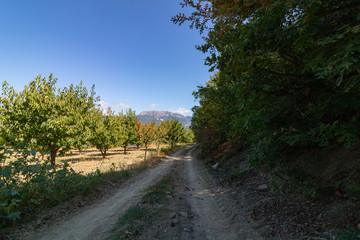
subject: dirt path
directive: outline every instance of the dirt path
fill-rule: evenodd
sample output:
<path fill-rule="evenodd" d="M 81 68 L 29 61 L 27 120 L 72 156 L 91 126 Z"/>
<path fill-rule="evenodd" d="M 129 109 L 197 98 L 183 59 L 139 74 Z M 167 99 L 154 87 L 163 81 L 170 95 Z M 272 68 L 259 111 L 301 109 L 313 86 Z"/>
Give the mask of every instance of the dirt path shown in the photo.
<path fill-rule="evenodd" d="M 188 191 L 187 198 L 194 216 L 193 220 L 195 224 L 193 233 L 191 237 L 195 239 L 238 239 L 262 239 L 259 234 L 255 231 L 253 229 L 250 218 L 247 218 L 245 213 L 241 211 L 234 201 L 227 189 L 217 186 L 215 181 L 207 171 L 201 162 L 198 161 L 194 155 L 194 149 L 192 149 L 184 159 L 185 160 L 186 172 L 185 178 L 187 181 L 188 187 L 191 191 Z"/>
<path fill-rule="evenodd" d="M 196 151 L 192 147 L 181 160 L 177 162 L 174 168 L 175 176 L 174 175 L 175 182 L 174 187 L 175 193 L 172 197 L 168 207 L 168 212 L 163 219 L 154 222 L 152 227 L 146 230 L 140 239 L 145 240 L 151 239 L 156 240 L 177 239 L 182 240 L 195 239 L 204 240 L 208 239 L 231 240 L 259 240 L 263 239 L 259 232 L 256 230 L 257 226 L 253 221 L 250 216 L 248 205 L 245 197 L 239 201 L 234 200 L 232 189 L 218 185 L 216 180 L 210 175 L 202 162 L 196 159 Z"/>
<path fill-rule="evenodd" d="M 178 239 L 182 240 L 195 239 L 238 239 L 257 240 L 263 238 L 254 230 L 255 226 L 245 209 L 231 197 L 231 190 L 219 186 L 200 161 L 196 159 L 195 148 L 188 148 L 179 151 L 157 166 L 142 173 L 128 182 L 111 197 L 98 204 L 90 206 L 68 219 L 26 238 L 27 239 L 50 239 L 54 240 L 67 239 L 104 239 L 111 227 L 126 210 L 140 201 L 142 196 L 146 189 L 153 185 L 173 168 L 175 169 L 175 193 L 171 201 L 171 216 L 155 221 L 152 227 L 146 230 L 140 238 L 145 239 Z"/>
<path fill-rule="evenodd" d="M 120 189 L 111 197 L 98 204 L 87 207 L 76 215 L 56 225 L 46 228 L 46 231 L 37 232 L 31 236 L 27 236 L 26 239 L 62 240 L 89 239 L 103 239 L 106 233 L 122 214 L 130 207 L 136 204 L 141 198 L 144 191 L 163 177 L 175 162 L 175 161 L 180 159 L 185 150 L 183 149 L 170 156 L 163 162 L 154 168 L 148 170 L 137 176 Z"/>

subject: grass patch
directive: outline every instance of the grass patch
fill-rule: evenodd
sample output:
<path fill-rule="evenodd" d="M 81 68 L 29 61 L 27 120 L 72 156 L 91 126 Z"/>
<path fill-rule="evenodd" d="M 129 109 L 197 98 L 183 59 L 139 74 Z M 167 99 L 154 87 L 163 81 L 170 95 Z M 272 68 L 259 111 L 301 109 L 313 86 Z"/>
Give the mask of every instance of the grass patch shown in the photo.
<path fill-rule="evenodd" d="M 156 219 L 160 217 L 167 209 L 165 205 L 169 200 L 168 196 L 173 193 L 173 180 L 172 173 L 170 173 L 161 180 L 154 186 L 148 189 L 142 200 L 142 202 L 129 209 L 118 221 L 114 228 L 110 232 L 110 236 L 106 239 L 111 240 L 119 239 L 120 240 L 124 239 L 128 240 L 137 239 L 143 233 L 144 229 L 150 227 L 152 223 Z"/>

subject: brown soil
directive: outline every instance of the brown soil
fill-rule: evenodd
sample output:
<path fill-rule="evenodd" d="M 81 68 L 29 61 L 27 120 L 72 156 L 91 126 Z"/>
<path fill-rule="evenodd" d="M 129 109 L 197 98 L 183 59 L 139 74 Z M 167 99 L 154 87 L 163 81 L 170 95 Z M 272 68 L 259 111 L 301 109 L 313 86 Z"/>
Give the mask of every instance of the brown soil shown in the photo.
<path fill-rule="evenodd" d="M 159 220 L 150 228 L 143 233 L 142 238 L 149 239 L 261 239 L 259 233 L 254 229 L 255 225 L 245 207 L 241 208 L 231 195 L 231 189 L 219 186 L 200 161 L 196 160 L 194 148 L 179 151 L 157 166 L 142 173 L 126 182 L 111 196 L 95 204 L 79 209 L 76 214 L 68 216 L 62 221 L 41 228 L 34 233 L 24 236 L 22 239 L 104 239 L 114 223 L 127 209 L 140 201 L 145 190 L 169 173 L 173 166 L 177 169 L 175 185 L 175 193 L 170 202 L 171 209 L 170 216 Z"/>
<path fill-rule="evenodd" d="M 169 205 L 169 211 L 164 218 L 160 219 L 149 229 L 145 232 L 142 239 L 251 239 L 299 239 L 314 240 L 337 239 L 335 232 L 340 231 L 344 232 L 351 226 L 359 229 L 360 217 L 360 203 L 358 198 L 350 198 L 343 194 L 339 195 L 334 194 L 327 198 L 311 198 L 292 193 L 284 195 L 270 191 L 271 184 L 267 181 L 267 172 L 252 169 L 246 172 L 236 184 L 229 184 L 223 179 L 224 175 L 213 169 L 207 171 L 203 163 L 196 159 L 196 153 L 191 153 L 176 165 L 177 172 L 175 184 L 175 193 Z M 241 151 L 232 161 L 226 162 L 234 167 L 240 163 L 242 169 L 246 169 L 244 162 L 246 151 Z M 360 239 L 360 235 L 346 238 L 343 239 Z"/>
<path fill-rule="evenodd" d="M 175 167 L 177 173 L 175 177 L 175 193 L 170 201 L 168 214 L 163 218 L 153 223 L 153 226 L 145 231 L 140 239 L 179 239 L 183 240 L 192 239 L 209 239 L 230 240 L 235 239 L 239 240 L 244 239 L 254 239 L 258 240 L 263 239 L 259 231 L 255 229 L 256 225 L 251 218 L 246 198 L 241 202 L 237 202 L 232 195 L 234 194 L 231 188 L 224 186 L 220 186 L 215 178 L 210 175 L 203 164 L 196 157 L 196 151 L 192 148 Z"/>
<path fill-rule="evenodd" d="M 168 172 L 171 167 L 180 157 L 184 150 L 180 150 L 155 167 L 148 170 L 125 182 L 121 188 L 119 189 L 112 195 L 102 201 L 92 205 L 87 206 L 80 210 L 75 214 L 66 218 L 62 221 L 49 226 L 45 226 L 34 233 L 22 237 L 24 239 L 50 239 L 54 240 L 59 239 L 103 239 L 106 233 L 121 215 L 130 207 L 136 204 L 141 198 L 144 191 L 163 177 Z"/>
<path fill-rule="evenodd" d="M 256 239 L 325 239 L 318 233 L 327 231 L 327 227 L 340 219 L 333 216 L 332 209 L 345 208 L 344 213 L 351 210 L 355 205 L 344 199 L 340 199 L 332 203 L 340 206 L 325 206 L 315 200 L 311 200 L 294 194 L 282 195 L 271 192 L 269 188 L 269 184 L 264 176 L 254 171 L 249 171 L 240 184 L 233 186 L 223 184 L 216 174 L 210 174 L 205 165 L 197 159 L 197 150 L 193 147 L 179 151 L 157 166 L 146 171 L 126 181 L 112 194 L 97 203 L 78 210 L 75 214 L 67 216 L 64 220 L 42 228 L 30 235 L 26 235 L 23 239 L 105 239 L 116 220 L 130 207 L 138 203 L 141 199 L 146 189 L 153 185 L 174 168 L 174 193 L 170 197 L 168 209 L 160 218 L 154 221 L 151 227 L 142 231 L 140 239 L 179 239 L 183 240 L 192 239 Z"/>
<path fill-rule="evenodd" d="M 103 172 L 111 168 L 120 169 L 125 166 L 144 160 L 144 151 L 146 151 L 142 147 L 138 149 L 134 146 L 129 146 L 127 150 L 127 154 L 124 154 L 124 151 L 122 147 L 110 148 L 104 160 L 100 152 L 100 151 L 95 148 L 90 148 L 80 154 L 77 150 L 70 151 L 66 156 L 60 156 L 57 158 L 57 162 L 65 161 L 77 172 L 85 174 L 90 173 L 98 169 Z M 149 156 L 156 154 L 155 147 L 151 148 L 151 146 L 146 155 Z"/>

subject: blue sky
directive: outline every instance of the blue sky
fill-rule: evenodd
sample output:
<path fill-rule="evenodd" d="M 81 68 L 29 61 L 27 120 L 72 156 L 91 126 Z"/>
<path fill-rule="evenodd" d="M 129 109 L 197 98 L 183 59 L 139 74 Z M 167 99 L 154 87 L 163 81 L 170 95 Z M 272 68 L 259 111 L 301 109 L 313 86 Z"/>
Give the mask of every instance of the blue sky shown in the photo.
<path fill-rule="evenodd" d="M 204 66 L 205 55 L 195 49 L 195 45 L 203 42 L 197 30 L 190 30 L 187 26 L 177 26 L 170 21 L 171 17 L 184 10 L 179 6 L 180 0 L 142 0 L 134 1 L 110 0 L 2 0 L 0 4 L 0 82 L 8 81 L 10 85 L 19 91 L 39 74 L 47 77 L 51 71 L 58 80 L 58 87 L 65 87 L 72 83 L 77 84 L 82 80 L 89 89 L 94 83 L 97 95 L 101 97 L 103 106 L 109 106 L 118 111 L 130 107 L 138 113 L 145 110 L 169 110 L 191 116 L 190 110 L 196 103 L 191 95 L 198 85 L 203 85 L 209 78 L 208 66 Z"/>

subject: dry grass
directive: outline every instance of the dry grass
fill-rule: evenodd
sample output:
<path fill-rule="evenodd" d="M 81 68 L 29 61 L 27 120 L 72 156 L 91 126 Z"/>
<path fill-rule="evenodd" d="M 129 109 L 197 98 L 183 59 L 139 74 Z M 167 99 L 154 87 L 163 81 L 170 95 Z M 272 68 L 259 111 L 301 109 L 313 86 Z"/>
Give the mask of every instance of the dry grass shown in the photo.
<path fill-rule="evenodd" d="M 99 169 L 101 172 L 105 172 L 111 169 L 113 170 L 124 169 L 126 166 L 136 164 L 144 160 L 144 156 L 145 148 L 140 147 L 138 150 L 136 146 L 130 146 L 127 150 L 127 154 L 124 154 L 123 148 L 119 147 L 113 148 L 109 150 L 107 154 L 105 160 L 100 153 L 100 151 L 95 148 L 91 148 L 84 151 L 80 154 L 79 151 L 75 150 L 71 151 L 64 156 L 59 156 L 57 159 L 57 163 L 66 162 L 77 172 L 84 174 L 90 173 Z M 147 153 L 147 158 L 151 158 L 151 157 L 156 155 L 157 153 L 155 146 L 151 146 Z"/>

